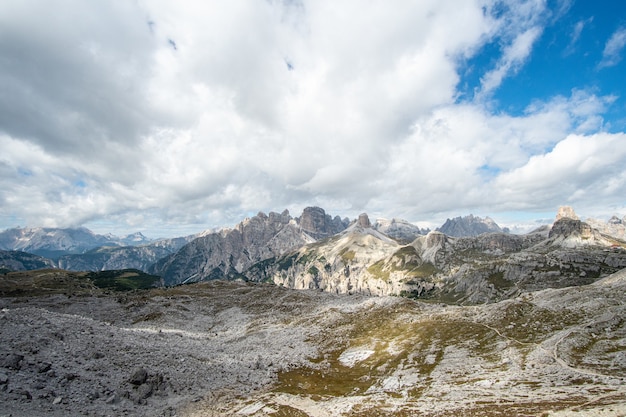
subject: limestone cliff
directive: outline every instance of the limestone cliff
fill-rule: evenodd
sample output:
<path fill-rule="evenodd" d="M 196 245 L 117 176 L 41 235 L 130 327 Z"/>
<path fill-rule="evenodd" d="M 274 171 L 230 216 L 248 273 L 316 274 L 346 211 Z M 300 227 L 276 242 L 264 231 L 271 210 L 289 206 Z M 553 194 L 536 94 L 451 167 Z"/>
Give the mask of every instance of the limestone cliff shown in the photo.
<path fill-rule="evenodd" d="M 343 221 L 331 219 L 321 208 L 309 207 L 304 210 L 300 220 L 292 218 L 287 210 L 279 214 L 272 212 L 267 215 L 261 212 L 255 216 L 244 220 L 232 229 L 227 229 L 198 238 L 183 247 L 176 253 L 161 259 L 149 271 L 162 276 L 167 285 L 215 279 L 233 279 L 242 278 L 241 272 L 258 262 L 277 257 L 291 250 L 316 241 L 317 237 L 328 236 L 345 227 Z"/>

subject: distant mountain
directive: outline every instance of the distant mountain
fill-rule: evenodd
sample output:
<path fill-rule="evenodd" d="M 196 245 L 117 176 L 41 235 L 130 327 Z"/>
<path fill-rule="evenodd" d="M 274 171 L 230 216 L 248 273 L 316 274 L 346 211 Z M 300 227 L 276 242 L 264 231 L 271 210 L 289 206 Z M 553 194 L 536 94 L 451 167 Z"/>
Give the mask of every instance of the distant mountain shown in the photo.
<path fill-rule="evenodd" d="M 419 236 L 428 234 L 431 229 L 423 229 L 405 220 L 393 218 L 390 220 L 380 218 L 382 219 L 377 219 L 373 226 L 374 229 L 388 236 L 401 242 L 408 243 L 414 240 Z"/>
<path fill-rule="evenodd" d="M 57 261 L 58 268 L 74 271 L 95 271 L 125 269 L 136 269 L 147 272 L 151 266 L 160 259 L 176 252 L 183 246 L 195 238 L 195 234 L 194 236 L 183 237 L 171 239 L 163 239 L 147 244 L 135 246 L 104 246 L 96 248 L 80 254 L 73 254 L 61 256 Z"/>
<path fill-rule="evenodd" d="M 456 237 L 477 236 L 484 233 L 497 233 L 508 232 L 508 230 L 501 229 L 490 217 L 482 218 L 471 214 L 464 217 L 457 217 L 453 219 L 447 219 L 443 225 L 436 230 L 449 236 Z"/>
<path fill-rule="evenodd" d="M 403 245 L 372 228 L 365 214 L 340 234 L 303 246 L 276 258 L 257 263 L 241 273 L 249 280 L 267 282 L 298 289 L 317 289 L 338 293 L 362 293 L 376 295 L 402 295 L 457 304 L 466 303 L 472 304 L 496 301 L 516 296 L 525 291 L 588 284 L 626 267 L 626 242 L 605 235 L 583 222 L 566 217 L 558 219 L 551 228 L 545 227 L 525 235 L 513 235 L 505 233 L 488 233 L 467 237 L 452 237 L 437 231 L 418 237 L 409 244 Z"/>
<path fill-rule="evenodd" d="M 0 273 L 4 273 L 14 271 L 21 271 L 48 268 L 54 268 L 54 263 L 50 260 L 40 256 L 20 251 L 8 251 L 0 250 Z"/>
<path fill-rule="evenodd" d="M 140 233 L 138 233 L 121 238 L 111 235 L 102 235 L 96 234 L 86 228 L 18 228 L 8 229 L 0 233 L 0 250 L 19 250 L 54 259 L 67 254 L 83 253 L 94 248 L 104 246 L 120 246 L 144 244 L 151 241 Z"/>
<path fill-rule="evenodd" d="M 626 240 L 626 216 L 620 219 L 620 218 L 614 215 L 609 220 L 605 222 L 601 220 L 591 218 L 584 221 L 589 224 L 589 225 L 601 232 L 619 239 Z"/>
<path fill-rule="evenodd" d="M 299 217 L 292 217 L 287 210 L 281 213 L 260 213 L 243 221 L 234 227 L 183 238 L 161 240 L 134 246 L 109 245 L 58 257 L 57 266 L 69 270 L 111 270 L 135 268 L 161 277 L 165 285 L 220 279 L 266 282 L 297 289 L 316 289 L 336 293 L 357 293 L 373 295 L 400 295 L 455 304 L 492 302 L 517 296 L 523 292 L 591 283 L 626 266 L 626 242 L 579 219 L 570 207 L 560 207 L 554 223 L 524 235 L 514 235 L 503 232 L 493 220 L 470 216 L 448 220 L 438 231 L 426 231 L 406 221 L 378 219 L 373 225 L 365 212 L 353 221 L 330 216 L 320 207 L 307 207 Z M 74 234 L 56 229 L 16 237 L 22 229 L 13 230 L 13 244 L 48 249 L 78 250 L 78 243 L 101 238 L 109 243 L 114 239 L 110 236 L 98 237 L 85 229 L 70 229 Z M 5 270 L 43 268 L 55 265 L 50 261 L 20 252 L 5 253 Z M 142 234 L 127 238 L 133 241 L 143 241 Z M 612 218 L 611 226 L 622 226 L 621 221 Z"/>
<path fill-rule="evenodd" d="M 301 216 L 294 219 L 302 231 L 314 239 L 318 239 L 330 236 L 344 230 L 349 222 L 347 218 L 342 219 L 338 216 L 332 218 L 329 214 L 325 214 L 325 210 L 319 207 L 306 207 Z"/>
<path fill-rule="evenodd" d="M 292 218 L 287 210 L 280 214 L 271 211 L 268 215 L 260 213 L 253 217 L 244 220 L 232 229 L 227 229 L 200 237 L 185 245 L 176 253 L 163 258 L 150 268 L 151 273 L 162 276 L 166 285 L 170 285 L 214 279 L 235 279 L 241 277 L 241 272 L 257 262 L 273 258 L 308 243 L 313 243 L 319 238 L 333 235 L 347 226 L 348 220 L 342 220 L 337 217 L 333 219 L 318 207 L 307 207 L 299 218 Z"/>

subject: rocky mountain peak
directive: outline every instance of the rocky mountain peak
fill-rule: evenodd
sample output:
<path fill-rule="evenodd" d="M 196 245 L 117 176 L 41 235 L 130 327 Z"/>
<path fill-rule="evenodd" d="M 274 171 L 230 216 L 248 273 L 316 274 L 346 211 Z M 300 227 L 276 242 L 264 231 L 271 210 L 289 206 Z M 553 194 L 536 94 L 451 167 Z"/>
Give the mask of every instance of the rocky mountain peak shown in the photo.
<path fill-rule="evenodd" d="M 368 215 L 365 213 L 363 213 L 359 215 L 357 222 L 358 225 L 364 228 L 371 228 L 372 226 L 369 219 Z"/>
<path fill-rule="evenodd" d="M 457 217 L 453 219 L 447 219 L 445 223 L 439 228 L 436 230 L 449 236 L 458 237 L 477 236 L 483 233 L 492 233 L 496 232 L 500 233 L 504 231 L 489 217 L 483 218 L 471 214 L 464 217 Z"/>
<path fill-rule="evenodd" d="M 556 217 L 557 222 L 561 219 L 566 218 L 576 220 L 580 220 L 571 206 L 560 206 L 558 210 Z"/>
<path fill-rule="evenodd" d="M 321 233 L 326 230 L 326 214 L 323 208 L 317 207 L 306 207 L 303 212 L 299 220 L 300 227 L 306 232 Z"/>
<path fill-rule="evenodd" d="M 325 210 L 319 207 L 306 207 L 303 212 L 300 218 L 296 219 L 301 229 L 306 233 L 315 239 L 319 239 L 333 235 L 342 231 L 346 228 L 349 222 L 346 218 L 343 220 L 337 216 L 333 218 L 325 212 Z"/>
<path fill-rule="evenodd" d="M 578 218 L 574 219 L 570 217 L 562 217 L 554 223 L 549 234 L 550 238 L 557 236 L 561 236 L 565 238 L 572 236 L 579 237 L 583 239 L 589 239 L 593 237 L 593 228 L 588 224 L 579 220 Z"/>

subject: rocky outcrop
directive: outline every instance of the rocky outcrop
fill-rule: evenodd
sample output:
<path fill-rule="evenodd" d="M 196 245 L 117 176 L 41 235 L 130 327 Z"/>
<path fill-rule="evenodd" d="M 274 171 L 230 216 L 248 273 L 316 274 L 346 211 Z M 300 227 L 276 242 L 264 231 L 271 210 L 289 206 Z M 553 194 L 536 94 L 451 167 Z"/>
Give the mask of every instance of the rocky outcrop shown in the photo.
<path fill-rule="evenodd" d="M 623 240 L 626 240 L 626 215 L 621 219 L 614 215 L 609 220 L 605 222 L 600 220 L 591 218 L 586 220 L 586 224 L 587 223 L 602 233 L 615 238 Z"/>
<path fill-rule="evenodd" d="M 397 280 L 389 279 L 387 273 L 376 274 L 376 262 L 392 255 L 400 246 L 397 242 L 369 227 L 369 219 L 364 215 L 343 232 L 331 238 L 305 246 L 290 252 L 270 262 L 262 262 L 254 265 L 243 273 L 250 281 L 269 281 L 281 286 L 298 289 L 320 289 L 328 292 L 344 294 L 358 293 L 372 295 L 396 294 L 404 290 L 404 285 Z"/>
<path fill-rule="evenodd" d="M 296 220 L 302 230 L 316 240 L 331 236 L 344 230 L 349 225 L 349 220 L 347 219 L 342 220 L 338 215 L 334 218 L 325 213 L 324 209 L 317 207 L 308 207 L 303 210 L 302 215 Z"/>
<path fill-rule="evenodd" d="M 564 247 L 576 248 L 583 246 L 591 246 L 610 247 L 614 245 L 619 245 L 619 242 L 612 237 L 604 234 L 594 228 L 589 224 L 580 220 L 569 217 L 557 215 L 557 219 L 553 225 L 549 233 L 549 244 Z M 576 217 L 572 210 L 569 214 Z"/>
<path fill-rule="evenodd" d="M 450 236 L 456 237 L 473 236 L 477 236 L 484 233 L 504 232 L 490 217 L 482 218 L 471 214 L 464 217 L 457 217 L 453 219 L 447 219 L 445 223 L 439 228 L 436 230 Z"/>
<path fill-rule="evenodd" d="M 365 228 L 369 228 L 372 227 L 368 215 L 365 213 L 361 213 L 363 214 L 360 214 L 357 220 L 357 224 L 361 227 Z"/>
<path fill-rule="evenodd" d="M 573 208 L 569 206 L 560 206 L 557 212 L 556 218 L 556 222 L 564 218 L 570 219 L 573 220 L 579 220 L 579 218 L 576 214 Z"/>
<path fill-rule="evenodd" d="M 578 237 L 585 240 L 594 237 L 594 232 L 590 225 L 579 220 L 568 217 L 562 217 L 554 223 L 548 236 L 552 238 L 559 236 L 565 238 L 574 237 Z"/>
<path fill-rule="evenodd" d="M 278 257 L 305 244 L 315 242 L 317 238 L 333 234 L 335 230 L 345 228 L 343 221 L 332 218 L 319 208 L 310 207 L 305 209 L 298 221 L 292 218 L 287 210 L 279 214 L 272 212 L 267 215 L 261 212 L 251 218 L 246 219 L 232 229 L 226 229 L 218 233 L 213 233 L 199 238 L 182 247 L 178 252 L 160 260 L 150 268 L 150 272 L 162 276 L 167 285 L 216 279 L 236 279 L 244 277 L 240 274 L 255 263 Z"/>
<path fill-rule="evenodd" d="M 589 284 L 602 277 L 626 267 L 626 243 L 607 239 L 584 222 L 564 216 L 554 224 L 551 230 L 543 228 L 525 235 L 513 235 L 505 233 L 484 233 L 474 237 L 453 237 L 437 231 L 418 237 L 408 245 L 402 245 L 369 226 L 368 218 L 364 214 L 344 232 L 327 240 L 302 247 L 270 261 L 256 264 L 243 273 L 251 281 L 267 281 L 295 289 L 316 289 L 339 293 L 362 293 L 370 295 L 403 295 L 452 303 L 486 303 L 513 297 L 525 291 Z"/>

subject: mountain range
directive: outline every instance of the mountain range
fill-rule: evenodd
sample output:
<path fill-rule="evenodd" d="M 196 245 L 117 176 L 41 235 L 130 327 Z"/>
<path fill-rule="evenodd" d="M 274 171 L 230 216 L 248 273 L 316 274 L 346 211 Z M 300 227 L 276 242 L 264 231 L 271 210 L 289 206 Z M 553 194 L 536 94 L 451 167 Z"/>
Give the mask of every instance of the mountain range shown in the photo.
<path fill-rule="evenodd" d="M 624 223 L 616 217 L 607 223 L 581 221 L 571 208 L 560 208 L 554 223 L 524 235 L 510 234 L 488 217 L 484 219 L 472 215 L 450 219 L 435 231 L 426 230 L 400 219 L 379 219 L 372 223 L 366 213 L 351 221 L 347 218 L 333 217 L 318 207 L 306 207 L 299 217 L 292 217 L 288 211 L 264 213 L 245 219 L 233 227 L 186 237 L 150 241 L 140 234 L 119 238 L 94 234 L 86 229 L 10 229 L 0 234 L 0 248 L 5 249 L 0 260 L 0 266 L 5 270 L 32 269 L 51 266 L 74 271 L 92 270 L 137 269 L 161 277 L 164 285 L 171 285 L 219 279 L 267 282 L 291 288 L 320 290 L 337 293 L 361 293 L 371 295 L 399 295 L 455 303 L 484 303 L 512 297 L 524 291 L 553 287 L 586 284 L 626 267 L 626 243 L 621 239 Z M 35 254 L 53 253 L 57 257 L 52 259 L 26 258 L 26 251 Z"/>

